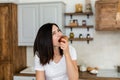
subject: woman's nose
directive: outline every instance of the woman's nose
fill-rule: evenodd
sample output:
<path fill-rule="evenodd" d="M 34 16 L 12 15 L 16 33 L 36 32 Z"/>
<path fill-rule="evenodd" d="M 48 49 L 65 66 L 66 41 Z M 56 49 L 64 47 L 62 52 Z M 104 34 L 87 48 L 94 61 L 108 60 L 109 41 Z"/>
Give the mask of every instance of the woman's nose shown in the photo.
<path fill-rule="evenodd" d="M 62 35 L 61 31 L 60 33 L 59 31 L 57 34 L 57 37 L 61 37 Z"/>
<path fill-rule="evenodd" d="M 61 32 L 59 32 L 59 36 L 62 36 L 64 34 Z"/>

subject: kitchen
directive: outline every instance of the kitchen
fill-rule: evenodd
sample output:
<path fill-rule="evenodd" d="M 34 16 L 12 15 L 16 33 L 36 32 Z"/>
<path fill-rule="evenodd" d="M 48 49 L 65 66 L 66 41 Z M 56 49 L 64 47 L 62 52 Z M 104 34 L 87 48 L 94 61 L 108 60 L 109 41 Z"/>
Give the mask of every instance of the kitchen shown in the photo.
<path fill-rule="evenodd" d="M 119 59 L 120 53 L 119 55 L 120 49 L 120 44 L 119 40 L 120 40 L 119 36 L 120 32 L 119 30 L 117 31 L 99 31 L 95 30 L 95 0 L 91 0 L 93 15 L 94 16 L 90 16 L 89 19 L 85 16 L 82 17 L 82 18 L 87 20 L 87 24 L 94 25 L 94 28 L 89 29 L 89 31 L 85 30 L 87 29 L 82 29 L 81 32 L 83 31 L 83 34 L 85 37 L 86 33 L 90 33 L 90 34 L 93 38 L 93 40 L 89 42 L 89 44 L 88 45 L 86 41 L 72 41 L 72 44 L 70 43 L 73 47 L 74 46 L 77 52 L 77 61 L 79 65 L 85 64 L 85 65 L 93 67 L 98 67 L 100 69 L 115 69 L 116 64 L 117 65 L 120 65 L 120 61 Z M 83 12 L 85 9 L 85 0 L 81 0 L 77 1 L 79 0 L 70 1 L 68 0 L 64 1 L 60 0 L 61 3 L 61 1 L 64 2 L 65 2 L 65 12 L 75 12 L 75 5 L 76 3 L 80 3 L 83 4 Z M 26 65 L 29 66 L 34 66 L 34 63 L 33 50 L 32 46 L 27 46 L 27 52 L 26 50 L 27 56 L 26 55 L 27 59 Z M 23 4 L 22 3 L 36 2 L 34 3 L 39 2 L 56 2 L 56 1 L 56 0 L 48 1 L 49 0 L 33 0 L 32 2 L 32 0 L 28 2 L 27 0 L 21 0 L 20 1 L 16 1 L 19 5 L 19 3 Z M 80 32 L 80 29 L 73 29 L 73 31 L 75 35 L 76 36 L 80 35 L 76 33 Z M 71 29 L 66 28 L 65 30 L 65 34 L 68 36 L 69 36 L 70 30 Z M 66 21 L 69 21 L 69 15 L 66 20 Z M 81 20 L 79 23 L 81 24 Z M 67 24 L 69 22 L 66 22 L 66 23 Z M 59 2 L 58 0 L 57 1 L 58 1 Z"/>

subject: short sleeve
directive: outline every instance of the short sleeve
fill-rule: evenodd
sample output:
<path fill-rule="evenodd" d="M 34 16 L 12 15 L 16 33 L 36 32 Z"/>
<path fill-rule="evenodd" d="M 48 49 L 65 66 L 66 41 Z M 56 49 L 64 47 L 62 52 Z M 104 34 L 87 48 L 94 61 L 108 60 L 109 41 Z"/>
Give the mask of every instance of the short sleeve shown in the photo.
<path fill-rule="evenodd" d="M 73 46 L 69 45 L 70 57 L 71 55 L 72 60 L 77 60 L 77 56 L 75 48 Z"/>
<path fill-rule="evenodd" d="M 34 68 L 35 70 L 44 71 L 44 66 L 41 64 L 40 63 L 39 57 L 36 55 L 35 54 L 35 59 L 34 64 L 35 62 L 34 66 L 35 64 Z"/>

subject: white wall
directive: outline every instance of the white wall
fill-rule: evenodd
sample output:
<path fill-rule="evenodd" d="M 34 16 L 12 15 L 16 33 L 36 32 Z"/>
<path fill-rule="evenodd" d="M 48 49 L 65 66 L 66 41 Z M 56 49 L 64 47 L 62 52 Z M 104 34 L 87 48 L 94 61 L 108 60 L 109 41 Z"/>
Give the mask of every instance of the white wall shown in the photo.
<path fill-rule="evenodd" d="M 7 2 L 9 0 L 0 0 L 0 2 Z"/>
<path fill-rule="evenodd" d="M 102 69 L 113 69 L 115 65 L 120 65 L 120 37 L 119 39 L 120 35 L 120 31 L 95 31 L 94 27 L 92 30 L 91 28 L 89 32 L 88 32 L 84 29 L 83 28 L 82 32 L 85 36 L 86 33 L 90 33 L 94 38 L 93 42 L 92 40 L 88 45 L 87 42 L 83 42 L 77 41 L 79 42 L 74 42 L 70 45 L 73 45 L 76 49 L 78 57 L 78 61 L 77 59 L 78 64 L 83 64 L 83 63 L 87 65 L 88 66 L 94 66 L 92 67 L 96 66 Z M 65 1 L 66 3 L 66 12 L 73 12 L 75 11 L 74 7 L 76 3 L 82 3 L 84 5 L 84 1 L 86 0 L 58 0 L 61 1 Z M 27 65 L 29 66 L 33 66 L 34 64 L 34 60 L 32 47 L 27 47 Z M 21 0 L 18 2 L 41 2 L 45 1 L 46 3 L 46 1 L 50 2 L 55 1 L 59 1 L 57 0 L 30 0 L 32 1 L 26 0 Z M 88 20 L 87 24 L 95 24 L 95 12 L 93 17 L 90 17 L 90 20 L 85 17 L 84 17 L 81 17 L 87 20 Z M 93 9 L 93 13 L 95 11 L 94 8 L 94 6 L 95 0 L 91 0 L 92 5 Z M 77 37 L 78 35 L 78 33 L 82 30 L 74 30 L 72 31 L 76 31 L 75 34 Z M 69 35 L 70 30 L 68 28 L 66 31 L 66 35 Z M 78 17 L 76 18 L 81 18 L 79 17 Z M 84 6 L 82 7 L 84 8 Z M 67 19 L 69 19 L 68 17 Z"/>
<path fill-rule="evenodd" d="M 6 3 L 11 2 L 18 3 L 20 1 L 18 0 L 0 0 L 0 3 Z"/>

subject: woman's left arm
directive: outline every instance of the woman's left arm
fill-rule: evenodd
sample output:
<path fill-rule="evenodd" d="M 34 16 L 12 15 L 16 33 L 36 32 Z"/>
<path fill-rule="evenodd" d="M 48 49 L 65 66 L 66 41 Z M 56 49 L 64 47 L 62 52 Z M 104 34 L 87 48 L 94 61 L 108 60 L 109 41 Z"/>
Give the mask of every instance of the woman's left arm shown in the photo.
<path fill-rule="evenodd" d="M 77 61 L 76 60 L 72 60 L 69 54 L 66 54 L 65 56 L 66 60 L 66 64 L 68 76 L 69 76 L 69 80 L 78 80 L 79 75 L 78 74 Z"/>

